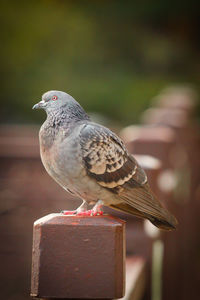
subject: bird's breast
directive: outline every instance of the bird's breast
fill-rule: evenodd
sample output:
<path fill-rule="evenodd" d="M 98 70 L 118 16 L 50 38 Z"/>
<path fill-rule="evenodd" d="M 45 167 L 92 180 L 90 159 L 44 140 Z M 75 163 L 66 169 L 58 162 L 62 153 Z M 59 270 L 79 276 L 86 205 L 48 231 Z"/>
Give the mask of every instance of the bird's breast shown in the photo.
<path fill-rule="evenodd" d="M 79 143 L 78 138 L 73 135 L 67 136 L 66 138 L 61 130 L 58 135 L 54 139 L 51 144 L 46 142 L 41 136 L 40 139 L 40 149 L 41 159 L 44 166 L 49 175 L 61 185 L 66 188 L 74 184 L 77 178 L 81 177 L 85 171 L 83 167 L 82 160 L 80 153 L 80 147 Z"/>

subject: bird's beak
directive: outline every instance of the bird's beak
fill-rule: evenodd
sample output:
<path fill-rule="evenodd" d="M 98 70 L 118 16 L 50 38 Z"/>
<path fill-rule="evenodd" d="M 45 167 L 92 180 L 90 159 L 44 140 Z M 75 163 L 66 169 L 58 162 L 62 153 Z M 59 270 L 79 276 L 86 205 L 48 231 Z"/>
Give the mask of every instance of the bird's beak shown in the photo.
<path fill-rule="evenodd" d="M 41 109 L 45 108 L 45 107 L 47 103 L 43 100 L 39 102 L 32 107 L 32 109 Z"/>

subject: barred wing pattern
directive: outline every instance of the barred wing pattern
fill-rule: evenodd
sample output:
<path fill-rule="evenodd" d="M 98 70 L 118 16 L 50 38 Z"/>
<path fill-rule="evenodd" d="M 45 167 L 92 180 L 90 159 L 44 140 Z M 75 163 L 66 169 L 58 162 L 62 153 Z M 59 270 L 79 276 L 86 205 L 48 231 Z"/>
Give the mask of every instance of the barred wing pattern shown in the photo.
<path fill-rule="evenodd" d="M 174 227 L 176 222 L 175 218 L 164 208 L 161 205 L 152 192 L 147 182 L 147 177 L 143 169 L 138 164 L 134 157 L 128 153 L 124 144 L 115 134 L 108 129 L 100 125 L 93 123 L 87 123 L 81 131 L 81 139 L 80 137 L 83 161 L 88 175 L 91 178 L 95 179 L 98 184 L 111 192 L 116 194 L 117 198 L 122 200 L 122 205 L 116 205 L 113 203 L 113 207 L 139 216 L 148 218 L 153 223 L 158 226 L 157 222 L 154 218 L 158 218 L 160 222 L 172 223 L 172 227 Z"/>
<path fill-rule="evenodd" d="M 138 165 L 136 161 L 133 156 L 129 155 L 122 141 L 113 133 L 108 129 L 102 126 L 94 124 L 89 124 L 81 131 L 81 138 L 82 154 L 83 158 L 87 171 L 88 175 L 96 179 L 98 183 L 102 186 L 111 190 L 112 191 L 116 191 L 118 187 L 122 187 L 126 182 L 132 183 L 134 187 L 137 184 L 141 185 L 147 183 L 147 178 L 145 173 Z"/>

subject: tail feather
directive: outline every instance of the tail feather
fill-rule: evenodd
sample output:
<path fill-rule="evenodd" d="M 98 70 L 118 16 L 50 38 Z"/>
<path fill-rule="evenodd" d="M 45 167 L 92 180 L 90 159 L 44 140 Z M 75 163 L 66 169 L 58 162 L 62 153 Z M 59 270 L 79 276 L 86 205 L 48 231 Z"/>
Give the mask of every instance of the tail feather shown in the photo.
<path fill-rule="evenodd" d="M 171 214 L 164 208 L 162 207 L 161 206 L 159 215 L 157 212 L 157 216 L 154 216 L 149 213 L 143 212 L 126 203 L 118 203 L 120 204 L 110 205 L 111 209 L 112 208 L 129 213 L 138 217 L 142 218 L 147 219 L 154 225 L 160 229 L 165 230 L 175 230 L 178 223 L 175 217 Z"/>
<path fill-rule="evenodd" d="M 173 222 L 175 221 L 169 223 L 169 222 L 165 220 L 161 220 L 156 218 L 152 219 L 154 218 L 149 218 L 150 222 L 154 225 L 160 229 L 165 230 L 172 230 L 176 229 L 177 223 L 177 221 Z"/>

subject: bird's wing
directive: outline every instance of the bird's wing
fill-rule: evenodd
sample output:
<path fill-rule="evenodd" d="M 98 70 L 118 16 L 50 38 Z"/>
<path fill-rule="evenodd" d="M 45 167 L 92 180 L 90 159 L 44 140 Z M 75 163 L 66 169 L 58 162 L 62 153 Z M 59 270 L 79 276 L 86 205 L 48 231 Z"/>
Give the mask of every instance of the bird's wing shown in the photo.
<path fill-rule="evenodd" d="M 83 159 L 88 175 L 96 180 L 100 185 L 113 191 L 116 191 L 116 188 L 123 186 L 127 182 L 132 183 L 133 187 L 138 186 L 142 186 L 147 182 L 147 178 L 145 173 L 141 167 L 138 164 L 132 155 L 129 155 L 123 142 L 112 132 L 108 129 L 102 126 L 93 123 L 87 125 L 82 129 L 81 134 L 81 141 L 82 155 Z"/>
<path fill-rule="evenodd" d="M 93 123 L 89 123 L 82 129 L 80 138 L 81 144 L 83 161 L 87 172 L 88 176 L 96 180 L 98 184 L 116 194 L 119 200 L 119 198 L 128 205 L 143 213 L 143 217 L 147 217 L 152 216 L 159 219 L 171 219 L 170 213 L 162 207 L 160 203 L 153 194 L 147 182 L 147 177 L 143 169 L 139 165 L 132 155 L 128 153 L 124 144 L 115 134 L 108 129 L 100 125 Z"/>

